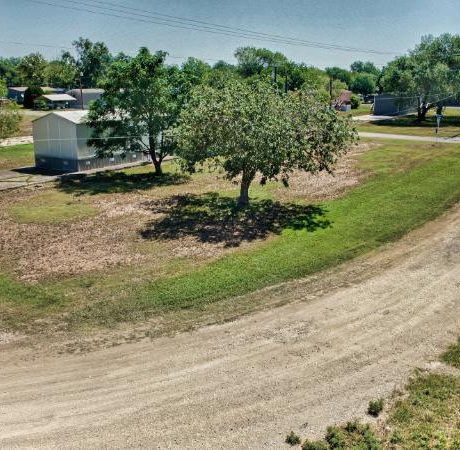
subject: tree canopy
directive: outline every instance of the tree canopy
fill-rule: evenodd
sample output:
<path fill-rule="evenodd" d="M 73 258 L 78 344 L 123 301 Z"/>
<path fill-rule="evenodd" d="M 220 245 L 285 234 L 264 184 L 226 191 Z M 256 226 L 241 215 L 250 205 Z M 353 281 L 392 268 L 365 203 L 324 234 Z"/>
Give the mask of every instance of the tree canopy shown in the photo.
<path fill-rule="evenodd" d="M 364 73 L 359 73 L 355 75 L 351 83 L 351 87 L 352 91 L 359 94 L 366 95 L 372 94 L 376 92 L 376 80 L 375 76 L 369 73 L 362 72 Z"/>
<path fill-rule="evenodd" d="M 379 76 L 381 71 L 375 66 L 375 64 L 369 61 L 365 62 L 361 61 L 354 61 L 356 62 L 352 63 L 350 68 L 352 72 L 357 73 L 364 73 L 373 75 L 377 78 Z"/>
<path fill-rule="evenodd" d="M 354 138 L 354 131 L 346 118 L 340 117 L 328 107 L 323 98 L 311 92 L 300 91 L 286 95 L 278 95 L 271 84 L 259 81 L 252 83 L 234 80 L 219 89 L 207 86 L 194 91 L 189 102 L 181 112 L 178 127 L 173 131 L 178 145 L 178 153 L 184 161 L 184 167 L 192 173 L 198 165 L 211 161 L 216 165 L 221 166 L 229 179 L 240 178 L 240 189 L 239 206 L 246 206 L 249 202 L 249 186 L 258 174 L 263 184 L 268 180 L 280 180 L 287 186 L 290 176 L 295 169 L 299 169 L 314 173 L 325 170 L 331 172 L 338 157 L 345 152 Z"/>
<path fill-rule="evenodd" d="M 47 66 L 47 62 L 44 58 L 40 53 L 33 53 L 29 55 L 22 58 L 18 66 L 18 70 L 22 78 L 23 83 L 27 86 L 43 86 L 45 82 L 46 78 L 45 74 L 45 70 Z"/>
<path fill-rule="evenodd" d="M 125 60 L 114 61 L 109 68 L 106 77 L 99 83 L 105 92 L 101 99 L 91 105 L 87 124 L 94 130 L 92 138 L 88 141 L 89 145 L 95 147 L 99 156 L 110 156 L 117 152 L 123 154 L 130 151 L 138 152 L 142 151 L 150 154 L 157 174 L 161 174 L 161 164 L 165 156 L 173 150 L 172 143 L 164 137 L 164 131 L 173 125 L 178 113 L 178 106 L 174 94 L 174 87 L 170 81 L 169 72 L 164 63 L 166 52 L 158 52 L 152 55 L 147 48 L 141 48 L 136 57 Z"/>

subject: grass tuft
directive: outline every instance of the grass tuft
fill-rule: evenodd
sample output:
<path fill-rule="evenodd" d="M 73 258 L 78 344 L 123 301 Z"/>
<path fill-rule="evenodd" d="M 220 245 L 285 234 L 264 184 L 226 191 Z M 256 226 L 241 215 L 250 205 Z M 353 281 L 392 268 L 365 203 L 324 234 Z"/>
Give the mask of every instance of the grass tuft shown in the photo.
<path fill-rule="evenodd" d="M 460 339 L 459 337 L 457 343 L 450 346 L 445 353 L 441 356 L 441 360 L 447 364 L 460 369 Z"/>
<path fill-rule="evenodd" d="M 383 411 L 384 405 L 384 401 L 383 399 L 379 399 L 377 400 L 373 400 L 369 402 L 368 409 L 368 414 L 374 417 L 378 417 L 381 412 Z"/>

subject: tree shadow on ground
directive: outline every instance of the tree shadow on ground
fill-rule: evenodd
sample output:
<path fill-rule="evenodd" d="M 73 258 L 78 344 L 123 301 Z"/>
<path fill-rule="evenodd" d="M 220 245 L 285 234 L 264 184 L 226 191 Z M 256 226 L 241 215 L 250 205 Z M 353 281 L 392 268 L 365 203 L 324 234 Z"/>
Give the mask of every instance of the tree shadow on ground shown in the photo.
<path fill-rule="evenodd" d="M 186 175 L 177 173 L 166 173 L 162 175 L 157 175 L 154 173 L 139 173 L 129 174 L 122 172 L 100 172 L 95 174 L 81 174 L 64 177 L 60 179 L 58 188 L 63 191 L 75 195 L 92 195 L 112 193 L 125 193 L 140 190 L 146 190 L 155 187 L 178 185 L 189 181 L 190 177 Z"/>
<path fill-rule="evenodd" d="M 318 206 L 280 203 L 269 200 L 253 200 L 248 208 L 239 209 L 235 198 L 219 196 L 216 192 L 200 195 L 186 195 L 174 196 L 163 201 L 152 201 L 143 205 L 155 214 L 163 214 L 161 218 L 152 221 L 140 233 L 144 239 L 157 240 L 172 240 L 187 236 L 192 236 L 205 243 L 224 243 L 226 247 L 237 247 L 244 241 L 250 241 L 266 238 L 270 233 L 279 234 L 286 229 L 313 231 L 320 228 L 324 229 L 330 227 L 331 223 L 325 216 L 326 211 Z"/>

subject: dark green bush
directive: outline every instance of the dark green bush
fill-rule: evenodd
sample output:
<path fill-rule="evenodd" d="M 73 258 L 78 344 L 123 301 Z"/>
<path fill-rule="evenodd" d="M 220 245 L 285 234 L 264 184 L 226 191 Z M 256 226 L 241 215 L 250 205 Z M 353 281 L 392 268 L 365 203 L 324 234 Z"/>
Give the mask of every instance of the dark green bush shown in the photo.
<path fill-rule="evenodd" d="M 374 400 L 369 402 L 368 410 L 368 414 L 373 415 L 371 416 L 377 417 L 382 412 L 384 405 L 384 400 L 382 399 L 377 399 L 379 400 Z"/>
<path fill-rule="evenodd" d="M 302 450 L 329 450 L 329 446 L 323 441 L 311 441 L 307 440 L 303 443 L 302 448 Z"/>
<path fill-rule="evenodd" d="M 290 445 L 292 446 L 299 445 L 301 442 L 301 440 L 299 436 L 297 435 L 292 431 L 286 436 L 285 442 Z"/>
<path fill-rule="evenodd" d="M 44 94 L 43 90 L 38 86 L 31 86 L 25 91 L 24 96 L 24 100 L 23 104 L 24 108 L 33 108 L 34 106 L 34 102 L 36 99 Z"/>
<path fill-rule="evenodd" d="M 361 104 L 361 98 L 356 95 L 352 95 L 350 100 L 351 104 L 351 108 L 354 109 L 358 109 Z"/>

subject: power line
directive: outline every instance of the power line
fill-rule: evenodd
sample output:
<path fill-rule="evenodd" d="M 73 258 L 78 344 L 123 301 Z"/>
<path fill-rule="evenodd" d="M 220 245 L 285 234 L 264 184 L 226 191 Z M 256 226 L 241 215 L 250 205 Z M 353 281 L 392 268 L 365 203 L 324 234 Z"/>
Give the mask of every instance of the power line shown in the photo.
<path fill-rule="evenodd" d="M 226 30 L 233 32 L 240 32 L 258 37 L 269 38 L 273 38 L 292 41 L 292 42 L 312 45 L 325 46 L 333 48 L 341 48 L 352 51 L 357 51 L 376 52 L 376 50 L 365 49 L 335 44 L 330 44 L 283 36 L 278 34 L 259 32 L 245 28 L 232 27 L 202 20 L 190 19 L 178 16 L 165 14 L 143 9 L 124 6 L 113 2 L 98 0 L 88 0 L 93 3 L 112 6 L 126 10 L 128 13 L 143 16 L 145 15 L 131 12 L 133 11 L 139 11 L 143 13 L 147 13 L 148 17 L 157 18 L 165 18 L 174 22 L 185 24 L 196 24 L 205 25 L 207 29 L 210 25 L 211 29 Z M 73 1 L 73 3 L 83 3 L 79 2 Z M 385 54 L 392 54 L 389 52 L 385 52 Z M 65 0 L 69 2 L 73 0 Z"/>
<path fill-rule="evenodd" d="M 349 52 L 380 54 L 388 55 L 393 53 L 369 49 L 365 49 L 307 41 L 265 33 L 253 32 L 248 30 L 243 32 L 236 29 L 232 30 L 231 27 L 227 27 L 215 25 L 197 25 L 185 22 L 185 19 L 161 19 L 152 14 L 148 15 L 125 11 L 129 8 L 118 5 L 117 7 L 126 8 L 123 10 L 100 6 L 85 2 L 81 2 L 74 0 L 62 0 L 79 6 L 64 5 L 42 0 L 27 0 L 36 3 L 72 10 L 81 11 L 94 14 L 125 19 L 140 22 L 190 30 L 236 37 L 242 37 L 248 39 L 267 41 L 291 45 Z M 96 10 L 80 7 L 82 6 L 96 8 Z"/>

